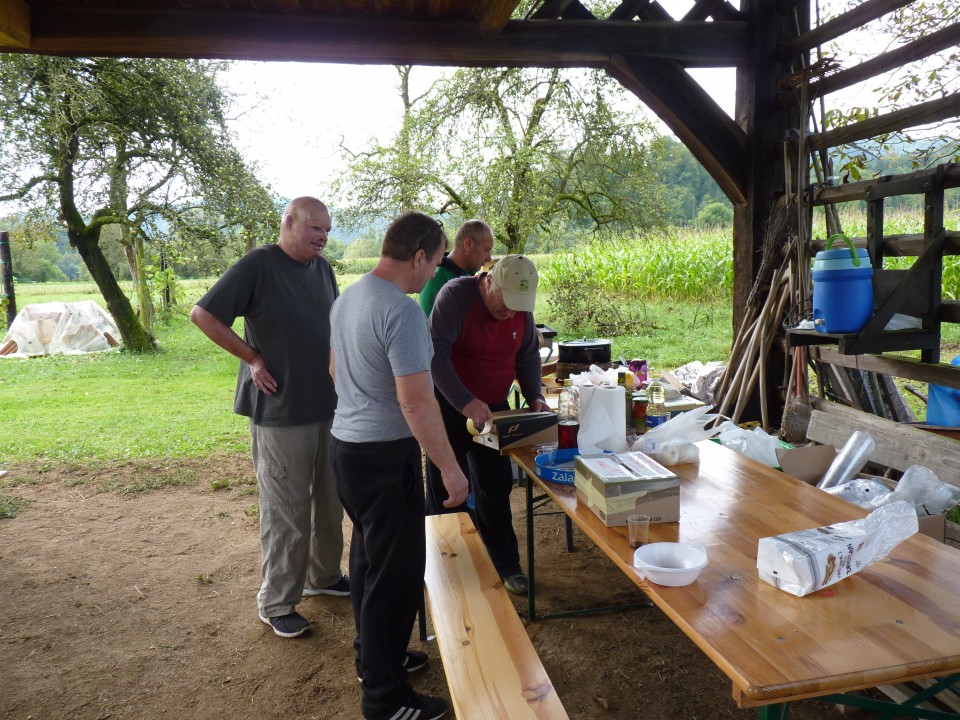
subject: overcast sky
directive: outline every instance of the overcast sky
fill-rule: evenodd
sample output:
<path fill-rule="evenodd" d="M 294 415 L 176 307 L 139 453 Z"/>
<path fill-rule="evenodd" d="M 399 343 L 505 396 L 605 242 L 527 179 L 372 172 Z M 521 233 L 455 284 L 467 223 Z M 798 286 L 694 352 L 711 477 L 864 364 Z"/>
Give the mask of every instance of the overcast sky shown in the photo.
<path fill-rule="evenodd" d="M 321 194 L 321 183 L 343 169 L 338 144 L 343 140 L 350 149 L 358 150 L 366 147 L 371 136 L 388 142 L 399 126 L 402 108 L 397 92 L 398 76 L 394 66 L 371 66 L 306 63 L 272 63 L 236 62 L 225 78 L 228 88 L 238 96 L 237 114 L 231 125 L 237 135 L 240 147 L 247 157 L 261 164 L 264 179 L 281 195 L 289 197 Z M 732 115 L 734 99 L 734 70 L 701 70 L 694 73 L 723 108 Z M 417 66 L 411 74 L 412 95 L 420 94 L 440 73 L 452 70 Z M 656 118 L 637 101 L 638 112 L 644 112 L 652 119 Z"/>

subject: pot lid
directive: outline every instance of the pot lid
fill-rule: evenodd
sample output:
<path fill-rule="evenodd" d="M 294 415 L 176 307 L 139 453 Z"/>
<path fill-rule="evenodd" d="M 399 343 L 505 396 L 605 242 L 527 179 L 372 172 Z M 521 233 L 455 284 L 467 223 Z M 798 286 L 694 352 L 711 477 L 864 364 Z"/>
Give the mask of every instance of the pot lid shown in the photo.
<path fill-rule="evenodd" d="M 589 349 L 607 347 L 611 346 L 612 342 L 610 340 L 602 339 L 585 339 L 560 341 L 558 346 L 565 348 L 582 348 Z"/>

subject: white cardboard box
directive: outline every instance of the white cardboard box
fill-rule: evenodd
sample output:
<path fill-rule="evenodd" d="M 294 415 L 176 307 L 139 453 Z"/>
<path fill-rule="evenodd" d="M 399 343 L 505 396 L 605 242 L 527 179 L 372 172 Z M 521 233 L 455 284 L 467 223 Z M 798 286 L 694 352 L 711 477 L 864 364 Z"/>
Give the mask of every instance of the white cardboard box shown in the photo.
<path fill-rule="evenodd" d="M 621 455 L 579 456 L 575 457 L 575 491 L 579 501 L 583 503 L 602 520 L 607 527 L 624 526 L 630 514 L 647 514 L 653 523 L 674 522 L 679 520 L 679 481 L 674 474 L 642 453 L 625 453 Z"/>

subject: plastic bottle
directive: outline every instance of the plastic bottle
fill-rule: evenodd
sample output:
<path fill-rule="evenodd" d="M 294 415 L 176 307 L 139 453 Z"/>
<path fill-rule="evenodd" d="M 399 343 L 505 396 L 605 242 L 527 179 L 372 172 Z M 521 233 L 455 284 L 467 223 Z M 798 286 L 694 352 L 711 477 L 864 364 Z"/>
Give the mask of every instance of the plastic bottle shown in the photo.
<path fill-rule="evenodd" d="M 665 423 L 669 418 L 669 412 L 665 406 L 665 394 L 664 389 L 659 379 L 660 375 L 658 372 L 650 372 L 652 379 L 646 389 L 647 398 L 646 417 L 646 424 L 649 431 Z"/>
<path fill-rule="evenodd" d="M 579 390 L 572 384 L 570 380 L 566 379 L 559 397 L 558 408 L 559 413 L 558 426 L 558 449 L 578 448 L 577 440 L 579 429 Z"/>
<path fill-rule="evenodd" d="M 633 429 L 632 402 L 634 377 L 630 371 L 623 367 L 618 373 L 617 377 L 618 385 L 624 388 L 626 409 L 625 410 L 625 427 L 627 435 L 630 435 Z"/>

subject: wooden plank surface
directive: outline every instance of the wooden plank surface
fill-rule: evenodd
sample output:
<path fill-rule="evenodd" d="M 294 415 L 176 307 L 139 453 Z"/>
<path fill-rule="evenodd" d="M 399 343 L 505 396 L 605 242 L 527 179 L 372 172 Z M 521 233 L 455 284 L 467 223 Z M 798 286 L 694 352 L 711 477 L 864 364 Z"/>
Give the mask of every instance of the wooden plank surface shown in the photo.
<path fill-rule="evenodd" d="M 495 718 L 561 720 L 567 715 L 545 670 L 468 514 L 459 513 L 426 517 L 427 551 L 426 581 L 432 619 L 456 716 L 460 720 Z"/>
<path fill-rule="evenodd" d="M 911 465 L 921 465 L 935 472 L 940 480 L 955 485 L 960 484 L 960 441 L 930 433 L 920 429 L 865 413 L 819 399 L 812 399 L 813 409 L 807 435 L 809 439 L 822 444 L 830 444 L 839 449 L 856 430 L 865 430 L 875 439 L 876 447 L 869 460 L 902 471 Z"/>
<path fill-rule="evenodd" d="M 533 451 L 525 447 L 511 453 L 517 462 L 599 548 L 732 680 L 734 700 L 744 708 L 958 672 L 960 660 L 960 551 L 918 534 L 896 547 L 887 558 L 820 592 L 799 599 L 760 580 L 756 569 L 757 545 L 761 537 L 861 518 L 866 511 L 709 441 L 699 444 L 700 463 L 672 467 L 680 479 L 680 522 L 650 525 L 650 542 L 673 541 L 700 543 L 706 546 L 710 562 L 695 583 L 683 588 L 662 587 L 640 579 L 632 565 L 632 551 L 622 528 L 606 528 L 590 510 L 577 502 L 572 486 L 550 484 L 536 477 Z M 549 584 L 549 567 L 538 567 L 538 584 Z"/>

